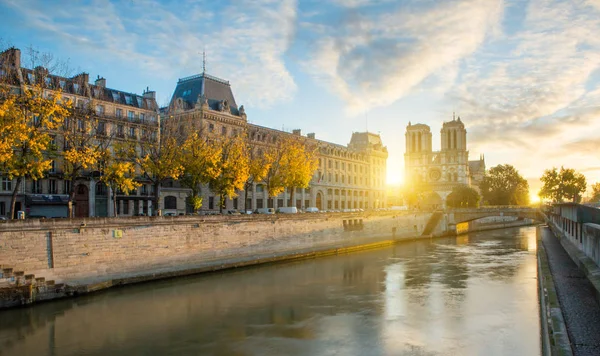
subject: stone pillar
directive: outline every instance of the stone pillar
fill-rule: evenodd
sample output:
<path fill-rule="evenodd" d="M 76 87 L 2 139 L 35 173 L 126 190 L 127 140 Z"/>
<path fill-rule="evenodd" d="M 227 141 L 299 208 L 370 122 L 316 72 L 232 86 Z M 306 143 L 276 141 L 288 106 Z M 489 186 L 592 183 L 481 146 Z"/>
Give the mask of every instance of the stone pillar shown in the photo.
<path fill-rule="evenodd" d="M 108 217 L 112 217 L 115 216 L 114 208 L 113 203 L 113 192 L 111 187 L 107 187 L 108 189 L 108 197 L 107 202 L 108 206 L 107 209 L 107 213 Z"/>
<path fill-rule="evenodd" d="M 124 214 L 125 213 L 123 209 L 123 200 L 119 200 L 117 203 L 119 208 L 118 211 L 120 211 L 120 214 Z"/>
<path fill-rule="evenodd" d="M 96 216 L 95 207 L 95 193 L 96 187 L 95 189 L 96 184 L 95 180 L 91 177 L 89 184 L 89 188 L 88 192 L 89 198 L 89 216 L 92 217 Z"/>
<path fill-rule="evenodd" d="M 131 216 L 132 216 L 134 211 L 134 207 L 135 201 L 133 200 L 129 200 L 128 209 L 128 215 Z"/>
<path fill-rule="evenodd" d="M 152 216 L 153 214 L 153 209 L 152 202 L 153 204 L 152 200 L 149 200 L 148 203 L 148 216 Z"/>
<path fill-rule="evenodd" d="M 139 210 L 137 210 L 141 213 L 139 214 L 143 213 L 143 200 L 139 200 L 135 203 L 138 204 Z"/>

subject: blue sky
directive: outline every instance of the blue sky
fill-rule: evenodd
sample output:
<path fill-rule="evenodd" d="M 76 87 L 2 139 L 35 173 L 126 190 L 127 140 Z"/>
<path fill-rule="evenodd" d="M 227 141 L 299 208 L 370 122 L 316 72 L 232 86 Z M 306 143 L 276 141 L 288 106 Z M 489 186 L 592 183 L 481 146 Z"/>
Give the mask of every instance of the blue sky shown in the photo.
<path fill-rule="evenodd" d="M 284 130 L 299 128 L 331 142 L 347 144 L 353 131 L 380 132 L 389 150 L 388 182 L 397 182 L 403 174 L 404 130 L 409 121 L 430 124 L 434 135 L 434 149 L 439 148 L 439 132 L 442 122 L 450 120 L 454 110 L 467 126 L 470 157 L 474 159 L 485 153 L 487 167 L 505 163 L 514 164 L 535 190 L 544 169 L 563 165 L 582 170 L 590 183 L 600 181 L 600 106 L 600 0 L 404 0 L 354 0 L 308 1 L 243 0 L 221 1 L 188 0 L 166 1 L 153 0 L 85 1 L 0 0 L 0 31 L 3 40 L 23 49 L 30 45 L 69 61 L 74 68 L 107 78 L 108 87 L 139 93 L 148 86 L 157 92 L 160 105 L 168 101 L 178 78 L 202 72 L 202 51 L 207 52 L 207 72 L 230 81 L 238 104 L 244 104 L 251 122 Z"/>

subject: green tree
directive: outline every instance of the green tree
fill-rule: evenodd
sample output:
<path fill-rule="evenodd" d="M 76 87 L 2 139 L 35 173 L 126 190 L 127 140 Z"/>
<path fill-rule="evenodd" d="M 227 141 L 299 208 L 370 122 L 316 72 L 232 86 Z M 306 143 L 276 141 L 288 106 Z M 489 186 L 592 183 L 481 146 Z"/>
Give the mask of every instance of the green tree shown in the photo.
<path fill-rule="evenodd" d="M 446 200 L 446 206 L 454 208 L 473 208 L 479 205 L 480 196 L 478 192 L 474 189 L 468 186 L 464 185 L 454 186 L 451 193 L 448 196 Z"/>
<path fill-rule="evenodd" d="M 581 201 L 582 195 L 585 192 L 587 183 L 584 175 L 574 170 L 575 169 L 561 167 L 560 172 L 555 166 L 550 170 L 545 170 L 543 176 L 539 179 L 542 181 L 543 185 L 539 193 L 540 198 L 549 200 L 555 203 L 560 203 L 566 200 L 577 203 Z"/>
<path fill-rule="evenodd" d="M 592 196 L 590 200 L 592 202 L 600 202 L 600 182 L 598 182 L 593 184 L 592 183 L 591 189 L 592 187 Z"/>
<path fill-rule="evenodd" d="M 512 165 L 505 164 L 493 167 L 487 171 L 481 184 L 480 185 L 481 193 L 486 204 L 491 205 L 529 205 L 529 187 L 528 183 Z"/>

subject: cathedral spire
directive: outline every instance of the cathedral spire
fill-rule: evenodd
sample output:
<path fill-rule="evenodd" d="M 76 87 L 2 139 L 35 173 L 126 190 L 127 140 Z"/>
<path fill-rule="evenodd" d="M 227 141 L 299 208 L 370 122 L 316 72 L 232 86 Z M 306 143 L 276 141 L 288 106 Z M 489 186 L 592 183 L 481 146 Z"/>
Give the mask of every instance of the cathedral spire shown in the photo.
<path fill-rule="evenodd" d="M 455 112 L 453 112 L 453 121 L 455 121 Z"/>

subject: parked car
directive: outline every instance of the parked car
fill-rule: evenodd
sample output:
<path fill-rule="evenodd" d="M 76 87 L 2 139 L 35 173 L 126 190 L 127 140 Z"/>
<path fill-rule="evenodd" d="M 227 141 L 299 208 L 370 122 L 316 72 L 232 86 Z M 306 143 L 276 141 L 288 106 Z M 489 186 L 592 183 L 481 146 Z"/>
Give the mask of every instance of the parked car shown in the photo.
<path fill-rule="evenodd" d="M 253 211 L 251 210 L 247 210 L 246 209 L 245 214 L 249 215 L 253 214 Z"/>
<path fill-rule="evenodd" d="M 309 207 L 305 209 L 305 212 L 308 213 L 318 213 L 319 211 L 319 209 L 315 207 Z"/>
<path fill-rule="evenodd" d="M 256 210 L 257 215 L 258 214 L 275 214 L 275 210 L 272 208 L 260 208 Z"/>
<path fill-rule="evenodd" d="M 277 213 L 286 214 L 296 214 L 298 213 L 298 209 L 295 207 L 281 207 L 276 210 Z"/>

